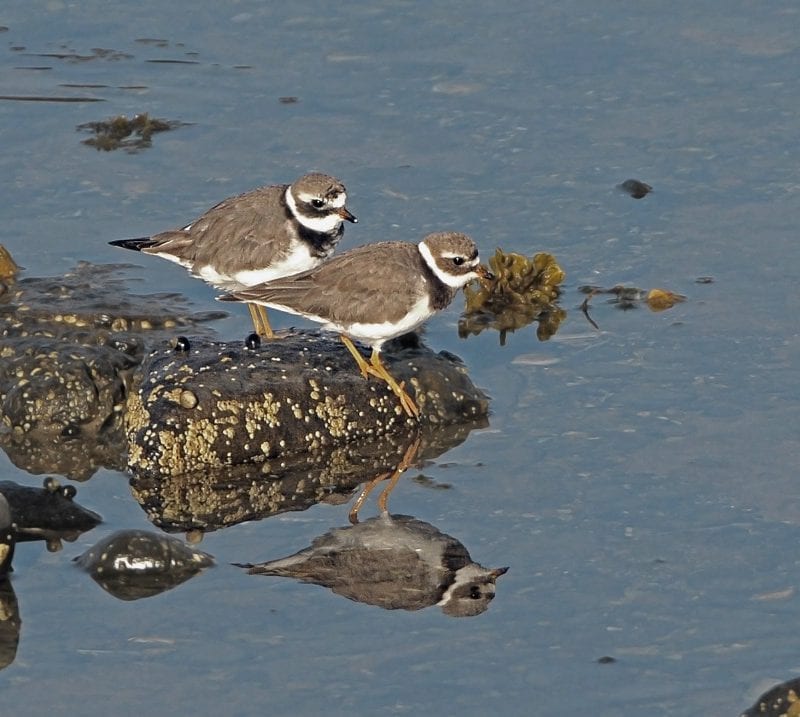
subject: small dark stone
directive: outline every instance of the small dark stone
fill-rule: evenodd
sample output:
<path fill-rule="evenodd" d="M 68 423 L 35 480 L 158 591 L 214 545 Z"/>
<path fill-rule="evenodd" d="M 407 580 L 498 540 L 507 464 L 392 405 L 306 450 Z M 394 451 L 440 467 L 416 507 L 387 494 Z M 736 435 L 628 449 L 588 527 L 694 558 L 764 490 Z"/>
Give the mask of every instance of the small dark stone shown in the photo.
<path fill-rule="evenodd" d="M 261 347 L 261 339 L 259 335 L 255 332 L 248 335 L 245 340 L 245 347 L 250 350 L 255 350 Z"/>
<path fill-rule="evenodd" d="M 619 188 L 627 193 L 632 197 L 636 199 L 640 199 L 644 197 L 654 190 L 650 185 L 635 179 L 629 179 L 618 185 Z"/>
<path fill-rule="evenodd" d="M 710 276 L 701 276 L 701 277 L 696 278 L 695 283 L 700 284 L 710 284 L 714 283 L 714 278 Z"/>
<path fill-rule="evenodd" d="M 603 656 L 599 658 L 598 657 L 597 662 L 600 664 L 611 664 L 616 662 L 616 659 L 610 656 Z"/>
<path fill-rule="evenodd" d="M 183 336 L 178 336 L 175 340 L 175 345 L 174 350 L 177 352 L 187 352 L 191 349 L 190 343 L 187 337 Z"/>

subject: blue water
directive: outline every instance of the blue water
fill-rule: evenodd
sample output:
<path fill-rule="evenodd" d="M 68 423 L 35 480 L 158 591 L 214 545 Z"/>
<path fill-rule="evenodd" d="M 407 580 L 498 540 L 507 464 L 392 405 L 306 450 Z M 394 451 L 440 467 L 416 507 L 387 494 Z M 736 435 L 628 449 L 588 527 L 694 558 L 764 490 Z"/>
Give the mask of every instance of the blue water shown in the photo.
<path fill-rule="evenodd" d="M 392 496 L 391 510 L 416 517 L 459 539 L 483 566 L 510 566 L 487 613 L 455 621 L 434 607 L 417 612 L 387 611 L 351 602 L 313 585 L 246 575 L 227 564 L 289 555 L 346 518 L 347 506 L 325 506 L 209 534 L 200 546 L 217 557 L 218 567 L 159 597 L 126 604 L 112 599 L 69 561 L 111 530 L 149 526 L 121 474 L 103 470 L 79 488 L 78 500 L 102 514 L 107 523 L 54 554 L 33 543 L 19 546 L 12 580 L 23 620 L 17 659 L 0 674 L 4 713 L 106 715 L 171 714 L 564 714 L 737 715 L 769 684 L 796 676 L 800 663 L 786 630 L 798 619 L 797 577 L 800 356 L 797 234 L 800 188 L 797 176 L 799 10 L 793 2 L 590 2 L 424 3 L 30 2 L 6 1 L 0 14 L 0 94 L 100 98 L 95 104 L 0 101 L 2 195 L 0 240 L 32 276 L 59 274 L 79 261 L 130 261 L 105 242 L 179 226 L 227 195 L 319 168 L 343 178 L 358 226 L 348 227 L 342 249 L 373 240 L 415 240 L 429 231 L 453 227 L 472 234 L 487 257 L 495 250 L 554 253 L 568 275 L 562 302 L 569 315 L 554 339 L 542 344 L 531 327 L 510 335 L 502 348 L 495 333 L 457 339 L 458 305 L 428 324 L 427 343 L 463 356 L 473 380 L 493 397 L 490 426 L 424 468 L 425 475 L 452 488 L 434 491 L 406 475 Z M 154 137 L 153 147 L 137 154 L 98 152 L 81 144 L 78 123 L 143 112 L 192 124 Z M 593 328 L 579 311 L 581 284 L 618 285 L 676 290 L 688 299 L 667 312 L 619 311 L 599 295 L 592 300 Z M 169 263 L 143 258 L 130 274 L 136 291 L 178 290 L 207 310 L 216 292 Z M 36 54 L 108 48 L 131 56 L 75 62 Z M 652 184 L 655 192 L 638 202 L 615 188 L 630 176 Z M 217 327 L 229 339 L 247 331 L 247 313 L 235 312 Z M 3 479 L 39 484 L 0 456 Z"/>

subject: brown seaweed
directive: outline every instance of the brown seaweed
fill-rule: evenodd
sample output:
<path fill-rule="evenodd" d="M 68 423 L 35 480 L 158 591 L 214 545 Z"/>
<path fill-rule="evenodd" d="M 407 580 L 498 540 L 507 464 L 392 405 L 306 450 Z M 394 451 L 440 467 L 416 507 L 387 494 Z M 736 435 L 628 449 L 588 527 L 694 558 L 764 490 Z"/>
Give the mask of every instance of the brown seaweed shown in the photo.
<path fill-rule="evenodd" d="M 504 346 L 507 334 L 537 321 L 537 337 L 543 341 L 555 334 L 566 315 L 565 311 L 556 304 L 566 274 L 552 255 L 547 253 L 539 253 L 529 257 L 514 253 L 505 253 L 499 247 L 489 261 L 493 279 L 484 281 L 479 285 L 471 284 L 465 287 L 466 306 L 459 323 L 459 335 L 463 338 L 478 334 L 491 327 L 500 333 L 500 344 Z"/>
<path fill-rule="evenodd" d="M 164 120 L 150 117 L 147 113 L 136 114 L 130 119 L 123 115 L 116 116 L 103 121 L 79 124 L 76 129 L 92 132 L 93 136 L 82 141 L 86 145 L 95 147 L 99 151 L 111 151 L 122 148 L 129 152 L 134 152 L 152 146 L 152 136 L 157 133 L 167 131 L 186 124 L 179 121 Z"/>

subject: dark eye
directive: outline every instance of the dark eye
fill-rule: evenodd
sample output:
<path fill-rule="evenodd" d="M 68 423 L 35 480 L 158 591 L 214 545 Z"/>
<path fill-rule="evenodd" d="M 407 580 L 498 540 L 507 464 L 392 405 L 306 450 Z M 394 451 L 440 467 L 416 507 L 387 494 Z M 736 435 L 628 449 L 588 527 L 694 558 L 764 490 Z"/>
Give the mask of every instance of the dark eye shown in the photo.
<path fill-rule="evenodd" d="M 469 596 L 472 600 L 476 600 L 481 598 L 481 589 L 477 586 L 472 586 L 470 590 L 470 594 Z M 463 262 L 463 258 L 461 261 Z"/>
<path fill-rule="evenodd" d="M 461 266 L 465 261 L 464 257 L 458 256 L 452 258 L 453 263 L 457 266 Z"/>
<path fill-rule="evenodd" d="M 322 208 L 325 204 L 324 200 L 317 198 L 311 200 L 311 205 L 316 208 L 318 209 Z"/>

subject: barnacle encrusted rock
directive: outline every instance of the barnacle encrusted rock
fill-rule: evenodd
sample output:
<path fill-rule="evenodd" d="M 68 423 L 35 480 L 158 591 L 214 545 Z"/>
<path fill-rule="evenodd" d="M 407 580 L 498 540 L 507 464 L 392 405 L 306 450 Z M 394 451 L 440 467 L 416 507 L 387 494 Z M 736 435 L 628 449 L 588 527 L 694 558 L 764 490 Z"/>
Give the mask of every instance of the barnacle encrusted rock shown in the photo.
<path fill-rule="evenodd" d="M 349 353 L 337 338 L 315 332 L 294 332 L 255 348 L 247 348 L 244 342 L 225 343 L 189 338 L 189 350 L 176 351 L 168 346 L 155 351 L 144 366 L 141 386 L 129 396 L 126 415 L 130 470 L 139 475 L 177 476 L 200 469 L 262 462 L 294 452 L 307 452 L 404 431 L 419 424 L 406 416 L 394 395 L 382 381 L 363 379 Z M 471 421 L 487 415 L 488 398 L 472 384 L 460 359 L 446 352 L 437 354 L 418 344 L 387 352 L 383 359 L 388 369 L 399 381 L 405 381 L 421 412 L 421 424 L 440 426 Z"/>
<path fill-rule="evenodd" d="M 471 430 L 487 425 L 486 418 L 445 426 L 423 425 L 368 440 L 327 446 L 314 451 L 293 452 L 263 462 L 204 469 L 174 476 L 134 474 L 130 483 L 132 494 L 153 524 L 167 531 L 209 531 L 248 521 L 267 518 L 284 512 L 304 510 L 320 502 L 337 503 L 348 501 L 359 485 L 394 470 L 413 441 L 419 437 L 421 445 L 414 461 L 420 462 L 433 459 L 466 439 Z"/>
<path fill-rule="evenodd" d="M 223 316 L 224 312 L 190 313 L 184 298 L 176 294 L 132 295 L 123 281 L 115 276 L 122 265 L 96 266 L 84 262 L 59 277 L 18 278 L 18 269 L 8 253 L 0 246 L 0 437 L 0 446 L 16 465 L 32 473 L 58 473 L 78 480 L 90 477 L 99 465 L 124 470 L 124 440 L 121 417 L 132 376 L 147 352 L 146 344 L 164 341 L 186 326 L 199 332 L 198 323 Z"/>

